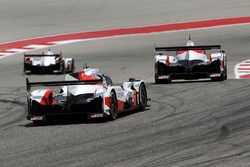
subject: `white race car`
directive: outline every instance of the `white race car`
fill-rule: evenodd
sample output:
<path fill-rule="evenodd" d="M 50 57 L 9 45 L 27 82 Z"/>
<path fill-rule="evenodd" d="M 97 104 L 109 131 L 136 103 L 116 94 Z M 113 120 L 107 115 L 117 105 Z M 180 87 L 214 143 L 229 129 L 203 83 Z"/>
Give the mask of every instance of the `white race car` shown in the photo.
<path fill-rule="evenodd" d="M 24 73 L 64 73 L 73 72 L 74 68 L 74 59 L 72 58 L 63 58 L 62 55 L 61 51 L 60 54 L 55 54 L 50 50 L 48 50 L 48 52 L 40 54 L 24 54 Z"/>
<path fill-rule="evenodd" d="M 130 79 L 130 80 L 123 83 L 122 86 L 117 86 L 113 85 L 111 78 L 103 72 L 99 72 L 98 69 L 87 68 L 82 71 L 75 73 L 67 74 L 65 77 L 66 81 L 40 82 L 35 82 L 31 83 L 26 79 L 27 84 L 28 106 L 28 112 L 27 119 L 32 121 L 35 123 L 43 123 L 49 116 L 67 114 L 86 114 L 90 118 L 108 117 L 111 121 L 117 118 L 117 114 L 124 111 L 133 110 L 137 109 L 143 111 L 147 105 L 147 93 L 145 83 L 141 80 Z M 30 90 L 34 87 L 46 87 L 43 89 L 36 89 Z"/>
<path fill-rule="evenodd" d="M 185 79 L 187 80 L 192 79 L 209 78 L 216 81 L 222 81 L 227 79 L 227 63 L 226 54 L 224 50 L 222 50 L 220 45 L 215 45 L 195 46 L 193 40 L 192 42 L 190 38 L 186 45 L 187 46 L 167 47 L 155 47 L 155 82 L 159 83 L 162 81 L 171 82 L 171 80 L 180 79 Z"/>

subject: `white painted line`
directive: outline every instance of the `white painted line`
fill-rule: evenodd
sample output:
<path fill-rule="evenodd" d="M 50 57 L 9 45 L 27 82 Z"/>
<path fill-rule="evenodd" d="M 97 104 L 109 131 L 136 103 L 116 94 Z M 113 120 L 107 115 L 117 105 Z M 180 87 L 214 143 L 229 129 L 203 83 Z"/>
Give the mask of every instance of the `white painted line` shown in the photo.
<path fill-rule="evenodd" d="M 249 75 L 250 73 L 240 73 L 239 76 Z"/>
<path fill-rule="evenodd" d="M 16 48 L 12 48 L 14 49 L 9 49 L 5 51 L 11 52 L 15 52 L 20 53 L 30 51 L 30 49 L 26 49 Z"/>
<path fill-rule="evenodd" d="M 49 43 L 62 45 L 67 44 L 76 43 L 77 42 L 81 42 L 84 40 L 82 39 L 79 39 L 75 40 L 69 40 L 61 41 L 49 42 Z"/>
<path fill-rule="evenodd" d="M 250 74 L 250 72 L 240 72 L 239 74 L 240 76 L 244 75 L 248 74 L 246 75 Z"/>
<path fill-rule="evenodd" d="M 2 52 L 0 52 L 0 55 L 3 56 L 8 56 L 14 54 L 16 53 L 14 53 Z"/>
<path fill-rule="evenodd" d="M 246 63 L 242 63 L 245 64 L 250 65 L 250 63 L 248 62 L 244 62 Z"/>
<path fill-rule="evenodd" d="M 25 48 L 36 49 L 40 49 L 52 46 L 50 45 L 30 45 L 22 47 Z"/>

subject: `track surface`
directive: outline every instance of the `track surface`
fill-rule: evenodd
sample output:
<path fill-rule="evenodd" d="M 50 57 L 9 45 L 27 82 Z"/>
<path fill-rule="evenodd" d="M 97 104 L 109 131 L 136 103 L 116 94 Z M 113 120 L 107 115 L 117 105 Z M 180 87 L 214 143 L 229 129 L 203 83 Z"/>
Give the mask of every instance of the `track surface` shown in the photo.
<path fill-rule="evenodd" d="M 22 73 L 22 58 L 17 55 L 0 60 L 0 166 L 151 166 L 250 166 L 250 133 L 249 92 L 250 80 L 235 80 L 233 70 L 235 64 L 248 58 L 250 39 L 250 25 L 228 27 L 158 34 L 143 36 L 126 37 L 85 42 L 53 48 L 55 50 L 63 50 L 65 55 L 72 56 L 77 60 L 77 68 L 81 69 L 81 64 L 86 61 L 90 66 L 98 67 L 112 76 L 115 82 L 120 83 L 132 76 L 143 79 L 147 82 L 148 92 L 152 100 L 149 110 L 139 113 L 127 114 L 112 122 L 95 122 L 89 123 L 69 120 L 65 121 L 61 120 L 52 125 L 37 127 L 25 119 L 25 96 L 24 77 Z M 227 17 L 244 16 L 250 15 L 249 7 L 250 2 L 246 0 L 236 1 L 231 0 L 225 1 L 220 0 L 205 2 L 194 0 L 188 2 L 178 1 L 146 1 L 117 1 L 109 0 L 105 3 L 97 1 L 72 1 L 68 2 L 63 0 L 45 1 L 37 1 L 25 0 L 21 2 L 15 1 L 0 1 L 1 20 L 0 31 L 1 42 L 46 35 L 79 31 L 147 25 L 175 22 Z M 193 35 L 194 42 L 201 44 L 213 44 L 222 42 L 223 47 L 227 52 L 229 63 L 229 79 L 225 82 L 195 81 L 191 82 L 179 82 L 167 85 L 153 85 L 153 44 L 177 46 L 184 43 L 189 33 Z M 27 76 L 33 81 L 62 79 L 64 76 L 44 75 Z"/>

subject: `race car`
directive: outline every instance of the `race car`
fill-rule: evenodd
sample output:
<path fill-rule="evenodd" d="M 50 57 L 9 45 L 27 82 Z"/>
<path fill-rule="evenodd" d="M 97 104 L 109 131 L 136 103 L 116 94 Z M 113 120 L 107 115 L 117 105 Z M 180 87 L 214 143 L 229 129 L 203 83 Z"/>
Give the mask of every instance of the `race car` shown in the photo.
<path fill-rule="evenodd" d="M 32 121 L 36 124 L 42 124 L 46 121 L 48 117 L 52 116 L 70 114 L 85 114 L 89 118 L 100 118 L 105 117 L 110 119 L 108 120 L 116 120 L 118 113 L 130 110 L 137 110 L 144 111 L 148 100 L 146 87 L 144 81 L 131 78 L 120 86 L 113 85 L 111 78 L 106 74 L 94 68 L 88 68 L 78 72 L 65 75 L 65 81 L 39 82 L 30 82 L 26 78 L 28 112 L 27 119 Z M 34 89 L 34 87 L 45 87 L 38 89 Z"/>
<path fill-rule="evenodd" d="M 227 79 L 227 60 L 225 51 L 221 49 L 220 45 L 195 46 L 193 41 L 190 38 L 185 46 L 169 47 L 155 47 L 155 57 L 154 55 L 155 62 L 155 83 L 160 83 L 164 81 L 167 83 L 171 82 L 172 80 L 181 79 L 189 80 L 205 78 L 210 78 L 214 81 L 222 81 Z"/>
<path fill-rule="evenodd" d="M 63 58 L 62 56 L 62 52 L 58 53 L 60 54 L 55 54 L 50 50 L 48 50 L 48 52 L 40 54 L 25 54 L 24 52 L 24 73 L 28 74 L 29 73 L 69 73 L 74 71 L 74 59 L 72 58 Z"/>

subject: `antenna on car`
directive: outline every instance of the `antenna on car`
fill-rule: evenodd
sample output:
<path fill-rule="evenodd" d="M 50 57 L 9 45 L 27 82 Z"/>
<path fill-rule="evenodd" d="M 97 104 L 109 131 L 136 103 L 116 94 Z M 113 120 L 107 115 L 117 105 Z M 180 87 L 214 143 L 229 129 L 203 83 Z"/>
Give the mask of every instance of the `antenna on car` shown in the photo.
<path fill-rule="evenodd" d="M 89 67 L 85 61 L 85 64 L 83 65 L 83 69 L 89 68 Z"/>
<path fill-rule="evenodd" d="M 191 34 L 189 34 L 189 40 L 191 40 Z"/>

